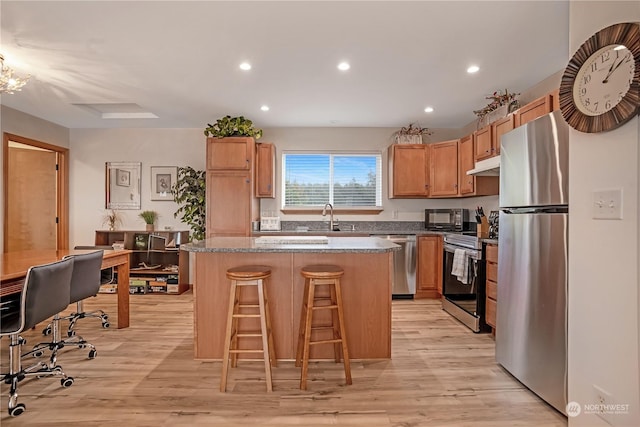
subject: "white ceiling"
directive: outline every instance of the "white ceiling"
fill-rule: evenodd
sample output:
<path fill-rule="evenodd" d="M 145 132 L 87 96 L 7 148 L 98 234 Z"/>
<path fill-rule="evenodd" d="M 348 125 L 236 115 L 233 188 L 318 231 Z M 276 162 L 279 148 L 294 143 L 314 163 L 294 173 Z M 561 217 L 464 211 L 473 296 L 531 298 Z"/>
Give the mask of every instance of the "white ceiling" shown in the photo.
<path fill-rule="evenodd" d="M 1 52 L 16 70 L 33 76 L 21 92 L 1 97 L 5 105 L 70 128 L 203 128 L 223 115 L 244 115 L 260 127 L 320 126 L 349 127 L 400 127 L 412 123 L 433 128 L 460 128 L 476 119 L 472 111 L 488 104 L 484 97 L 499 89 L 521 92 L 563 68 L 568 60 L 569 1 L 355 1 L 351 2 L 309 1 L 258 2 L 178 1 L 41 2 L 1 0 Z M 96 112 L 73 104 L 135 104 L 156 115 L 157 119 L 104 119 Z M 340 72 L 335 66 L 344 59 L 352 63 L 349 72 Z M 480 72 L 472 76 L 465 72 L 470 63 L 480 65 Z M 249 61 L 254 68 L 246 73 L 237 67 L 243 61 Z M 436 108 L 432 114 L 423 113 L 425 106 Z M 262 104 L 271 106 L 268 112 L 259 111 Z"/>

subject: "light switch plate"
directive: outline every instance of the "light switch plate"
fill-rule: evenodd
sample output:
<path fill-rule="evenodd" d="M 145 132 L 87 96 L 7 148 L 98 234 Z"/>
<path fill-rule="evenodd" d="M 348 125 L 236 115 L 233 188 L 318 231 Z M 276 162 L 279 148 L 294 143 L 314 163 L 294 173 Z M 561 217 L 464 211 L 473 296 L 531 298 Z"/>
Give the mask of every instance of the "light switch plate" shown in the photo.
<path fill-rule="evenodd" d="M 593 192 L 593 203 L 592 207 L 593 215 L 593 219 L 607 219 L 618 220 L 622 219 L 622 189 L 614 189 L 612 190 L 598 190 Z"/>

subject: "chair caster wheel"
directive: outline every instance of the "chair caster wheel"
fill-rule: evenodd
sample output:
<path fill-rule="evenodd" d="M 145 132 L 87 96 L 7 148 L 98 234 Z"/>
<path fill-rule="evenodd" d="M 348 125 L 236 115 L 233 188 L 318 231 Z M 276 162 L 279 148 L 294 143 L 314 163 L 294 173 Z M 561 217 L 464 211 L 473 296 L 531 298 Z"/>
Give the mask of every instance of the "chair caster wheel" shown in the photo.
<path fill-rule="evenodd" d="M 11 417 L 16 417 L 20 415 L 24 412 L 26 411 L 26 405 L 22 403 L 15 405 L 15 407 L 11 408 L 8 409 L 8 412 Z"/>
<path fill-rule="evenodd" d="M 74 380 L 72 377 L 69 377 L 61 379 L 61 383 L 62 387 L 67 388 L 74 384 Z"/>
<path fill-rule="evenodd" d="M 108 328 L 110 327 L 110 323 L 105 321 L 105 322 L 102 323 L 102 327 L 104 328 Z"/>
<path fill-rule="evenodd" d="M 42 332 L 42 335 L 47 336 L 52 334 L 52 330 L 51 326 L 47 326 Z"/>
<path fill-rule="evenodd" d="M 97 355 L 97 350 L 95 349 L 91 349 L 88 354 L 88 358 L 91 359 L 95 359 Z"/>

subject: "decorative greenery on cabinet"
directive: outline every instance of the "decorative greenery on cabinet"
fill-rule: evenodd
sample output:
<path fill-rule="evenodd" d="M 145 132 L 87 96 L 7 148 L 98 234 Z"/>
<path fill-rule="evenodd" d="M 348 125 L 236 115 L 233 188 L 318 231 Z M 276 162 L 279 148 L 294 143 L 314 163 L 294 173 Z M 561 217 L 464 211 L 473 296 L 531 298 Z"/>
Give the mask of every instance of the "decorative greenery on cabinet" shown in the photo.
<path fill-rule="evenodd" d="M 251 120 L 246 119 L 242 116 L 238 117 L 232 117 L 228 115 L 218 120 L 214 125 L 208 124 L 204 131 L 205 136 L 221 138 L 228 137 L 252 137 L 257 140 L 262 136 L 262 129 L 254 128 Z"/>

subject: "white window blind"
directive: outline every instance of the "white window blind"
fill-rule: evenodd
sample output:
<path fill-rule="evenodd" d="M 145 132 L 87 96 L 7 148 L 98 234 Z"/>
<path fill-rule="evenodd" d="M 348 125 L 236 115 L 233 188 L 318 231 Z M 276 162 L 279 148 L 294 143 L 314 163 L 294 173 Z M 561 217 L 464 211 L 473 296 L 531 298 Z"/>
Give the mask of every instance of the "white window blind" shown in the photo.
<path fill-rule="evenodd" d="M 367 154 L 283 153 L 283 207 L 315 207 L 330 203 L 335 207 L 381 207 L 381 154 Z"/>

